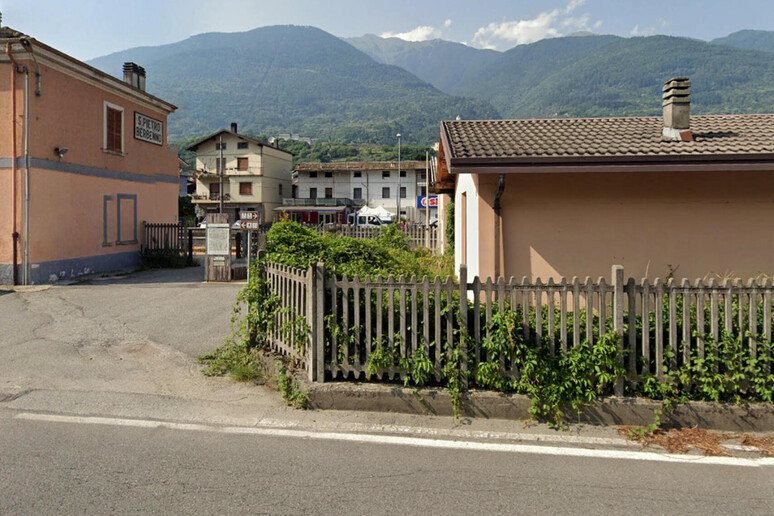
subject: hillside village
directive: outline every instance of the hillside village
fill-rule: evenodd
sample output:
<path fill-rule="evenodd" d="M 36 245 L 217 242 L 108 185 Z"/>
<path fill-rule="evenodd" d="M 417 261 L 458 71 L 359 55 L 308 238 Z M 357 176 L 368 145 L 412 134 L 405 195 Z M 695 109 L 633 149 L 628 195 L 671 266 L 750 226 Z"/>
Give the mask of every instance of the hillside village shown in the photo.
<path fill-rule="evenodd" d="M 60 359 L 75 368 L 96 357 L 94 386 L 117 382 L 114 391 L 174 398 L 153 401 L 156 408 L 183 398 L 189 385 L 207 392 L 208 421 L 237 434 L 216 406 L 223 403 L 240 419 L 264 409 L 228 404 L 252 396 L 203 376 L 229 376 L 255 390 L 270 384 L 291 408 L 379 412 L 448 419 L 455 430 L 473 420 L 530 420 L 553 432 L 578 424 L 616 430 L 604 436 L 620 448 L 637 444 L 761 462 L 774 455 L 774 234 L 768 222 L 774 210 L 774 32 L 742 31 L 709 42 L 671 36 L 625 37 L 584 32 L 542 39 L 501 51 L 436 39 L 416 42 L 372 35 L 340 38 L 313 26 L 278 25 L 231 33 L 206 33 L 166 45 L 136 47 L 82 62 L 18 27 L 7 27 L 0 16 L 0 135 L 0 309 L 1 333 L 19 331 L 19 342 L 67 343 L 79 355 Z M 0 388 L 0 404 L 49 387 L 49 363 L 34 381 L 12 371 Z M 166 365 L 194 370 L 197 380 L 160 378 Z M 128 411 L 132 404 L 117 398 L 98 403 Z M 112 371 L 125 356 L 134 368 L 111 377 Z M 74 380 L 61 383 L 76 393 L 92 392 Z M 183 353 L 155 340 L 189 346 Z M 479 433 L 499 443 L 498 433 Z M 198 334 L 211 339 L 197 347 Z"/>

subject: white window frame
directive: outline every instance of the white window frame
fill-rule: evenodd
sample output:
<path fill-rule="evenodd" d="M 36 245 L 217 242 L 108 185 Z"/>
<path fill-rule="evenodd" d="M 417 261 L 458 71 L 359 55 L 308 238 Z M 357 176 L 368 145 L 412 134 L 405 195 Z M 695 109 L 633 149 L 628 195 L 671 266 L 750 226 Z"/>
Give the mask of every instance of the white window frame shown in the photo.
<path fill-rule="evenodd" d="M 121 106 L 111 103 L 107 101 L 103 101 L 103 143 L 102 148 L 103 152 L 114 154 L 124 155 L 126 150 L 125 145 L 125 109 Z M 108 120 L 107 111 L 108 107 L 121 113 L 121 149 L 120 153 L 116 153 L 116 152 L 107 148 L 108 130 L 107 126 Z"/>

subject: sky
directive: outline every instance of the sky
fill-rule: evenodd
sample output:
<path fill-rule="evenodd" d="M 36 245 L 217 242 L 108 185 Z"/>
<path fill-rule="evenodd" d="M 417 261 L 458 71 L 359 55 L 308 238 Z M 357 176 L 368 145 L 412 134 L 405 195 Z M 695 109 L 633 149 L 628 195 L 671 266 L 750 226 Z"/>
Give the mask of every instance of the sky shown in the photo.
<path fill-rule="evenodd" d="M 774 3 L 770 0 L 486 0 L 379 0 L 163 0 L 0 0 L 3 23 L 81 60 L 86 60 L 129 48 L 172 43 L 203 32 L 239 32 L 270 25 L 286 24 L 315 26 L 339 37 L 361 36 L 369 33 L 386 37 L 393 36 L 412 41 L 440 38 L 482 48 L 506 50 L 517 45 L 582 31 L 630 37 L 663 34 L 710 40 L 743 29 L 774 30 Z"/>

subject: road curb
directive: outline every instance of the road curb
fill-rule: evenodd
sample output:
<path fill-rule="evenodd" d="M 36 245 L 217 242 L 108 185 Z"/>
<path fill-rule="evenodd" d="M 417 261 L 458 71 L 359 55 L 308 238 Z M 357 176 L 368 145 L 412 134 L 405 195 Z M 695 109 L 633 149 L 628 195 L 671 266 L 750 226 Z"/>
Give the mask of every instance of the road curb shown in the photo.
<path fill-rule="evenodd" d="M 310 383 L 298 378 L 302 389 L 309 389 L 310 408 L 325 410 L 354 410 L 449 416 L 453 415 L 451 399 L 445 388 L 429 388 L 413 389 L 400 386 L 357 382 L 350 383 L 336 382 L 321 384 Z M 690 402 L 675 405 L 674 410 L 661 416 L 662 426 L 668 428 L 690 427 L 697 426 L 708 430 L 750 432 L 774 432 L 774 404 L 764 403 L 753 403 L 744 405 L 704 402 Z M 654 421 L 655 411 L 661 407 L 661 402 L 639 398 L 609 397 L 594 402 L 577 413 L 568 408 L 564 420 L 569 423 L 582 423 L 596 425 L 629 425 L 646 426 Z M 465 417 L 477 417 L 525 421 L 530 419 L 529 411 L 530 399 L 524 395 L 498 393 L 489 391 L 472 390 L 463 394 L 461 415 Z"/>
<path fill-rule="evenodd" d="M 299 369 L 295 375 L 300 391 L 308 391 L 309 409 L 383 412 L 435 416 L 453 416 L 452 403 L 447 389 L 439 387 L 408 388 L 398 384 L 359 382 L 337 382 L 317 383 L 309 382 L 305 371 Z M 731 404 L 696 401 L 674 405 L 673 410 L 660 415 L 663 428 L 698 427 L 709 430 L 763 433 L 774 432 L 774 403 Z M 569 407 L 565 410 L 564 422 L 611 426 L 646 426 L 654 422 L 656 410 L 661 409 L 661 402 L 642 398 L 610 396 L 593 402 L 577 413 Z M 473 389 L 462 394 L 461 417 L 467 417 L 524 421 L 530 420 L 529 408 L 531 403 L 529 396 Z M 276 385 L 282 357 L 276 354 L 258 353 L 262 372 L 269 382 Z"/>

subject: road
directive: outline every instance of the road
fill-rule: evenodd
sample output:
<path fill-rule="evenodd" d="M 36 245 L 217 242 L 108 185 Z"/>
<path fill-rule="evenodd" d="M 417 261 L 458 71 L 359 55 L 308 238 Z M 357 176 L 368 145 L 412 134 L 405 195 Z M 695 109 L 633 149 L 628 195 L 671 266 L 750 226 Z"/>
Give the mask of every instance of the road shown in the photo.
<path fill-rule="evenodd" d="M 670 514 L 771 514 L 774 510 L 773 467 L 706 465 L 637 460 L 573 457 L 501 451 L 472 451 L 411 445 L 350 442 L 327 438 L 232 433 L 216 427 L 201 429 L 126 426 L 122 424 L 26 420 L 0 412 L 0 514 L 141 512 L 146 513 L 370 514 L 443 514 L 566 513 L 599 514 L 623 513 Z"/>
<path fill-rule="evenodd" d="M 228 332 L 230 307 L 240 286 L 201 284 L 200 268 L 181 271 L 148 271 L 124 277 L 100 278 L 70 286 L 40 287 L 0 295 L 0 514 L 140 512 L 169 513 L 373 513 L 377 514 L 582 513 L 723 513 L 770 514 L 774 512 L 774 459 L 677 457 L 639 448 L 609 428 L 575 426 L 568 432 L 557 432 L 538 425 L 527 428 L 520 422 L 375 413 L 298 411 L 288 408 L 270 388 L 202 376 L 195 356 L 219 346 Z"/>

